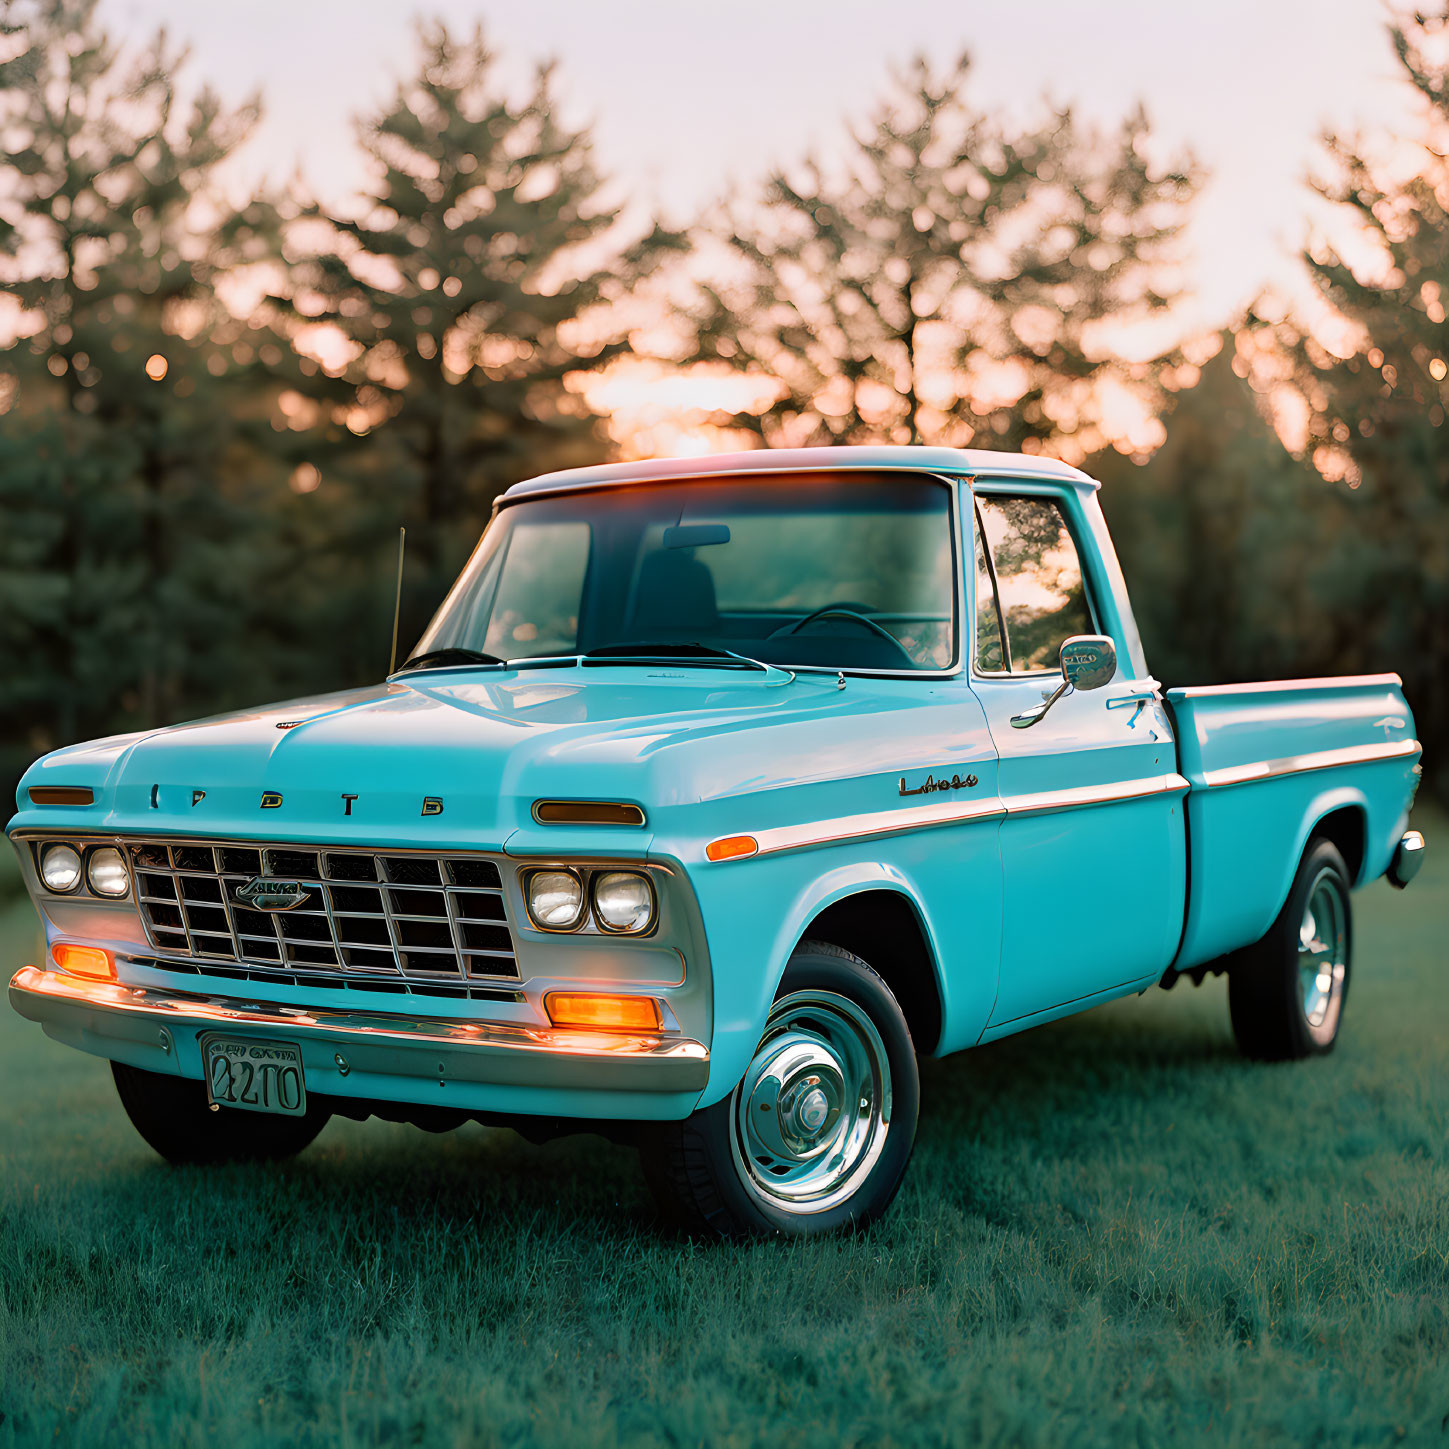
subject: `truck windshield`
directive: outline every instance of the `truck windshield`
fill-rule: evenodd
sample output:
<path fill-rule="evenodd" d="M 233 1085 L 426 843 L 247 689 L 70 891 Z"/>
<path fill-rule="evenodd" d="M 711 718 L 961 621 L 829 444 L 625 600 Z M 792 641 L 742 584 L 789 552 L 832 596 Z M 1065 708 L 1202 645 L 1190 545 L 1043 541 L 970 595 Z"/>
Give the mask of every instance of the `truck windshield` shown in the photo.
<path fill-rule="evenodd" d="M 583 654 L 611 646 L 693 644 L 786 666 L 875 671 L 933 670 L 956 662 L 955 557 L 950 485 L 923 474 L 796 473 L 592 489 L 511 504 L 500 511 L 415 650 L 415 655 L 463 649 L 515 660 Z"/>

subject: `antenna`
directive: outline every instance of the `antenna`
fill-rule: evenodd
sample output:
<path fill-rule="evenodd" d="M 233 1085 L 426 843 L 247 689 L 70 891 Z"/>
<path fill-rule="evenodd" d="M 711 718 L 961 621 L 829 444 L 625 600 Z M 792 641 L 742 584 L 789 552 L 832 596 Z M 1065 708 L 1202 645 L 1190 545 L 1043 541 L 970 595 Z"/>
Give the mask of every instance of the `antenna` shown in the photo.
<path fill-rule="evenodd" d="M 395 671 L 398 638 L 406 531 L 404 526 L 399 528 L 397 577 L 392 633 L 390 659 L 388 672 L 389 676 Z"/>

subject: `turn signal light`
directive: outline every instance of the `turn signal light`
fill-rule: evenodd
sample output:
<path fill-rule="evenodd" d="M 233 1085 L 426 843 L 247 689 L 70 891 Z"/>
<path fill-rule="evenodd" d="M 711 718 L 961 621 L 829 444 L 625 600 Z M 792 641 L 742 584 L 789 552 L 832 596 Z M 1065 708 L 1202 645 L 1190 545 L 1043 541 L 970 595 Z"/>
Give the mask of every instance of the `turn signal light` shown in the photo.
<path fill-rule="evenodd" d="M 115 979 L 114 961 L 111 953 L 107 949 L 63 942 L 53 945 L 51 953 L 57 967 L 67 973 L 109 980 Z"/>
<path fill-rule="evenodd" d="M 661 1014 L 656 1000 L 647 996 L 556 992 L 545 995 L 545 1008 L 554 1026 L 633 1031 L 639 1030 L 656 1031 L 661 1027 Z"/>
<path fill-rule="evenodd" d="M 758 850 L 758 841 L 752 835 L 736 835 L 715 840 L 707 845 L 705 853 L 708 860 L 714 862 L 746 857 L 754 855 Z"/>

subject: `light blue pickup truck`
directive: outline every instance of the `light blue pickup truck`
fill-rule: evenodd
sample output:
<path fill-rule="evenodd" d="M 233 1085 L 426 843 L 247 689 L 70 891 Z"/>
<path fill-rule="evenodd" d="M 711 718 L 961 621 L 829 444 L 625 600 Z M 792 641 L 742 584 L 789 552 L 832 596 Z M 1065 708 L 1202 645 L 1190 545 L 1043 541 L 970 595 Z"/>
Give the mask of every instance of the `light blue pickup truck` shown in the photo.
<path fill-rule="evenodd" d="M 815 1233 L 871 1221 L 893 1198 L 914 1145 L 919 1056 L 955 1052 L 1179 977 L 1226 971 L 1233 1032 L 1247 1055 L 1284 1060 L 1327 1052 L 1339 1034 L 1351 976 L 1351 889 L 1382 875 L 1407 885 L 1425 845 L 1406 825 L 1420 770 L 1413 720 L 1394 675 L 1166 690 L 1151 677 L 1092 479 L 1044 458 L 922 447 L 781 451 L 608 466 L 549 475 L 512 487 L 414 653 L 380 685 L 57 750 L 25 774 L 9 833 L 46 928 L 48 959 L 13 976 L 10 1002 L 58 1040 L 111 1060 L 122 1104 L 145 1140 L 172 1162 L 294 1154 L 335 1114 L 447 1128 L 475 1118 L 534 1136 L 593 1129 L 638 1144 L 656 1191 L 692 1228 L 729 1235 Z"/>

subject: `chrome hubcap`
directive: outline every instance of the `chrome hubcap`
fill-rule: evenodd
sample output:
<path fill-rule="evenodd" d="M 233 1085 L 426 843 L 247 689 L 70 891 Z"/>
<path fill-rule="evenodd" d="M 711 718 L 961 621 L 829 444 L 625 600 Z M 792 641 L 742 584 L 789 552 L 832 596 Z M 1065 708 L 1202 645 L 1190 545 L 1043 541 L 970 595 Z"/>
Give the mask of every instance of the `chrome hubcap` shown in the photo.
<path fill-rule="evenodd" d="M 791 994 L 775 1004 L 760 1044 L 734 1097 L 732 1148 L 744 1181 L 755 1195 L 779 1209 L 803 1214 L 825 1211 L 854 1193 L 879 1158 L 889 1128 L 891 1101 L 890 1070 L 883 1041 L 867 1014 L 852 1001 L 833 993 L 808 991 Z"/>
<path fill-rule="evenodd" d="M 1309 892 L 1299 932 L 1298 961 L 1300 1001 L 1306 1023 L 1315 1040 L 1331 1042 L 1336 1030 L 1347 972 L 1347 911 L 1342 889 L 1335 875 L 1325 870 L 1315 880 Z"/>

